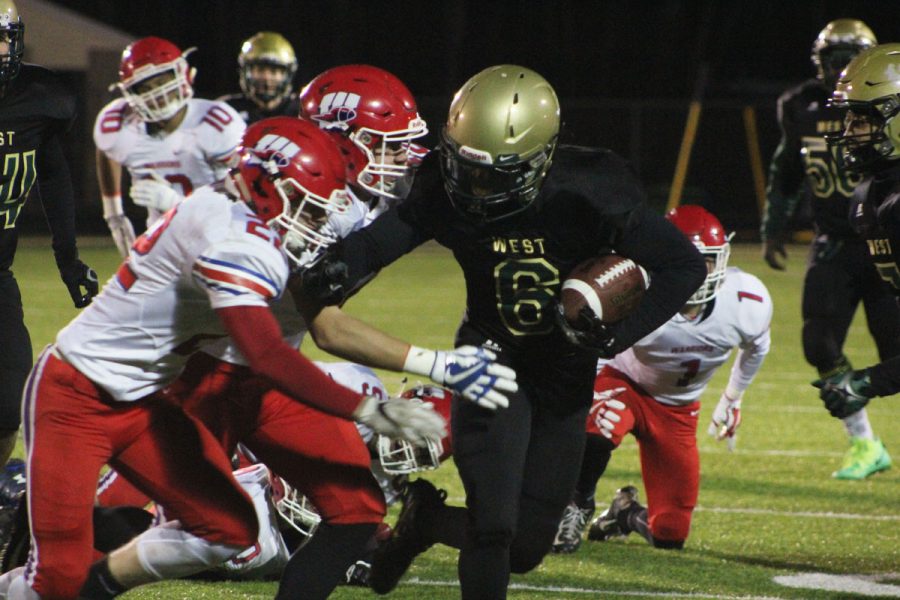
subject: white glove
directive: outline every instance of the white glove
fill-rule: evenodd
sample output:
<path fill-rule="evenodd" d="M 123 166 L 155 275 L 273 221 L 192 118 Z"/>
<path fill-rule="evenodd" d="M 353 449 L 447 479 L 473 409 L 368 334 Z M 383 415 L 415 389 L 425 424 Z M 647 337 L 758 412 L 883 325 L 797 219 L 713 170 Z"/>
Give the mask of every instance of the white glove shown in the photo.
<path fill-rule="evenodd" d="M 141 206 L 161 212 L 165 212 L 181 201 L 182 197 L 170 186 L 168 182 L 157 174 L 153 173 L 151 178 L 142 178 L 134 182 L 129 191 L 129 194 L 135 204 Z"/>
<path fill-rule="evenodd" d="M 734 451 L 736 444 L 736 431 L 742 421 L 741 412 L 741 395 L 736 393 L 737 399 L 731 398 L 726 390 L 721 396 L 713 413 L 711 422 L 708 428 L 709 435 L 715 436 L 717 441 L 726 440 L 729 451 Z"/>
<path fill-rule="evenodd" d="M 433 404 L 418 400 L 393 397 L 383 398 L 372 396 L 366 396 L 353 413 L 354 420 L 369 427 L 377 433 L 393 438 L 406 440 L 414 445 L 424 447 L 429 439 L 438 441 L 446 436 L 446 424 L 441 416 L 433 410 Z"/>
<path fill-rule="evenodd" d="M 621 429 L 623 426 L 621 412 L 626 409 L 626 405 L 622 402 L 614 398 L 626 390 L 625 388 L 619 387 L 594 394 L 594 401 L 591 410 L 595 424 L 599 429 L 601 434 L 608 439 L 612 439 L 615 434 L 621 439 L 628 432 Z"/>
<path fill-rule="evenodd" d="M 518 389 L 515 371 L 509 367 L 496 363 L 496 356 L 493 352 L 474 346 L 462 346 L 451 351 L 433 351 L 411 346 L 404 367 L 405 371 L 429 377 L 435 382 L 459 393 L 466 399 L 490 410 L 507 407 L 510 401 L 502 392 L 515 393 Z"/>
<path fill-rule="evenodd" d="M 130 220 L 123 214 L 105 216 L 106 222 L 109 228 L 116 246 L 120 254 L 123 258 L 127 258 L 131 247 L 135 239 L 135 234 Z"/>

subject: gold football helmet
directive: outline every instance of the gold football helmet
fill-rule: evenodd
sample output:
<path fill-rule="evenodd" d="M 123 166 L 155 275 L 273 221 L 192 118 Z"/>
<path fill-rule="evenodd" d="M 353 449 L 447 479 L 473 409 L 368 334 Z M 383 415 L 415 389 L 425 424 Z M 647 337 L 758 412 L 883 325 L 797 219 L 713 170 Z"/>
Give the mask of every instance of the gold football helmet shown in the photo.
<path fill-rule="evenodd" d="M 0 0 L 0 41 L 7 44 L 6 50 L 0 53 L 0 86 L 5 85 L 17 75 L 19 71 L 24 51 L 24 40 L 25 26 L 17 10 L 15 3 L 11 0 Z"/>
<path fill-rule="evenodd" d="M 880 45 L 860 53 L 843 71 L 833 94 L 832 105 L 848 109 L 844 132 L 827 138 L 845 169 L 855 172 L 868 172 L 878 169 L 884 162 L 900 159 L 900 65 L 900 43 Z"/>
<path fill-rule="evenodd" d="M 239 80 L 242 91 L 256 103 L 266 105 L 275 101 L 281 102 L 291 93 L 294 76 L 297 70 L 297 60 L 293 47 L 281 34 L 263 30 L 243 42 L 238 59 L 239 71 Z M 275 72 L 274 76 L 264 76 L 261 70 L 267 68 Z"/>
<path fill-rule="evenodd" d="M 839 75 L 845 66 L 861 51 L 876 45 L 877 40 L 871 29 L 861 20 L 845 18 L 829 22 L 818 35 L 812 46 L 811 59 L 817 70 L 817 77 L 825 82 L 829 89 L 833 89 Z"/>
<path fill-rule="evenodd" d="M 445 185 L 455 208 L 475 222 L 485 223 L 507 218 L 526 210 L 535 200 L 551 164 L 560 128 L 560 111 L 558 99 L 551 85 L 532 69 L 514 65 L 499 65 L 485 69 L 468 80 L 453 97 L 447 121 L 441 136 L 441 162 Z"/>

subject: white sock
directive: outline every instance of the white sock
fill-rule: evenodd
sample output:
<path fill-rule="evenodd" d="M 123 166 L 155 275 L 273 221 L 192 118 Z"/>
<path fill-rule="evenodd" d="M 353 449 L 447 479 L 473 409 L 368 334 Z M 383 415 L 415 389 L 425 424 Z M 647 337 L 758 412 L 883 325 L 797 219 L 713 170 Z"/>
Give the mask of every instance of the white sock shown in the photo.
<path fill-rule="evenodd" d="M 874 433 L 869 420 L 865 408 L 843 419 L 842 418 L 846 431 L 849 436 L 863 438 L 869 440 L 874 440 Z"/>

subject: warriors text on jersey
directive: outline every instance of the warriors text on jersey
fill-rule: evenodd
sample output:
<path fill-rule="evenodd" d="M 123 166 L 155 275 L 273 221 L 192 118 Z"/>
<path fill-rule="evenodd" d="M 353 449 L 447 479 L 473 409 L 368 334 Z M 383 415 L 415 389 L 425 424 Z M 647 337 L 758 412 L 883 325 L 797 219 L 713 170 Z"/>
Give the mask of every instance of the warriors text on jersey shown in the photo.
<path fill-rule="evenodd" d="M 610 365 L 636 382 L 657 401 L 671 405 L 687 405 L 698 400 L 715 372 L 728 358 L 734 348 L 739 348 L 740 356 L 733 366 L 729 384 L 737 391 L 744 391 L 761 365 L 770 346 L 769 328 L 772 315 L 772 303 L 767 290 L 758 278 L 734 267 L 729 267 L 723 285 L 715 298 L 702 313 L 691 321 L 679 313 L 662 326 L 610 361 Z"/>
<path fill-rule="evenodd" d="M 59 264 L 75 258 L 74 201 L 68 168 L 57 136 L 67 130 L 76 114 L 76 101 L 74 95 L 64 87 L 56 75 L 47 69 L 35 65 L 23 64 L 18 75 L 6 88 L 5 94 L 0 97 L 0 154 L 3 172 L 0 176 L 0 273 L 10 269 L 17 246 L 16 221 L 33 185 L 37 180 L 42 202 L 54 235 L 54 250 Z"/>
<path fill-rule="evenodd" d="M 676 228 L 643 205 L 644 191 L 622 158 L 607 150 L 560 146 L 538 200 L 523 214 L 485 226 L 475 226 L 453 208 L 440 175 L 438 151 L 425 157 L 407 200 L 346 240 L 337 251 L 349 261 L 349 286 L 431 238 L 452 250 L 463 271 L 467 289 L 467 323 L 488 338 L 505 347 L 543 355 L 558 354 L 562 339 L 555 329 L 552 310 L 566 274 L 583 259 L 614 249 L 656 273 L 641 309 L 620 324 L 619 339 L 626 346 L 666 321 L 697 286 L 706 269 L 696 250 Z"/>
<path fill-rule="evenodd" d="M 288 274 L 287 260 L 280 248 L 280 238 L 242 202 L 236 202 L 206 187 L 191 198 L 168 212 L 137 240 L 132 254 L 89 307 L 58 334 L 57 351 L 71 364 L 118 400 L 135 400 L 162 388 L 178 375 L 188 358 L 205 341 L 226 336 L 224 328 L 214 309 L 236 306 L 267 306 L 267 302 L 281 296 Z"/>
<path fill-rule="evenodd" d="M 146 123 L 132 110 L 124 99 L 113 100 L 99 113 L 94 126 L 94 140 L 96 147 L 110 158 L 126 167 L 133 180 L 149 176 L 154 171 L 167 180 L 180 195 L 187 196 L 197 188 L 221 180 L 227 172 L 227 162 L 239 144 L 246 126 L 238 114 L 226 103 L 194 98 L 187 102 L 187 113 L 178 128 L 170 133 L 148 134 Z M 157 219 L 159 214 L 151 210 L 148 225 Z"/>
<path fill-rule="evenodd" d="M 826 143 L 824 136 L 842 131 L 844 110 L 829 106 L 830 92 L 820 80 L 812 79 L 782 94 L 778 102 L 778 113 L 782 134 L 782 138 L 770 165 L 769 202 L 764 227 L 765 238 L 774 238 L 784 231 L 791 212 L 789 205 L 797 200 L 797 196 L 802 192 L 810 199 L 817 233 L 839 238 L 855 237 L 847 222 L 847 214 L 853 190 L 861 178 L 840 171 Z"/>

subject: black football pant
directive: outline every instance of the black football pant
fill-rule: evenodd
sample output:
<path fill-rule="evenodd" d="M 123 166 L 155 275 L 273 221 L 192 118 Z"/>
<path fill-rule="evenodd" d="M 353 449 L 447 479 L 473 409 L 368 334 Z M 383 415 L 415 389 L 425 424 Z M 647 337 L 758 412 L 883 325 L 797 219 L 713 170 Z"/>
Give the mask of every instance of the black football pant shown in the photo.
<path fill-rule="evenodd" d="M 550 550 L 563 512 L 571 497 L 579 475 L 586 434 L 585 424 L 592 397 L 595 358 L 571 361 L 568 374 L 560 372 L 563 367 L 517 368 L 519 391 L 510 396 L 510 407 L 492 412 L 464 400 L 455 400 L 451 419 L 454 458 L 466 492 L 467 514 L 466 536 L 460 552 L 458 568 L 463 600 L 496 600 L 505 598 L 510 572 L 523 573 L 535 569 Z M 565 385 L 570 376 L 577 373 L 580 380 L 578 384 Z"/>
<path fill-rule="evenodd" d="M 816 242 L 812 245 L 804 285 L 802 305 L 803 322 L 803 346 L 806 360 L 821 373 L 831 370 L 842 361 L 844 343 L 855 312 L 861 301 L 864 308 L 868 328 L 882 361 L 900 354 L 900 309 L 893 294 L 879 276 L 868 258 L 865 242 L 861 240 L 843 240 L 837 244 Z"/>
<path fill-rule="evenodd" d="M 20 293 L 16 280 L 9 271 L 0 272 L 0 434 L 18 430 L 20 423 L 21 401 L 24 384 L 32 365 L 32 350 L 30 338 L 24 323 L 24 317 Z"/>

